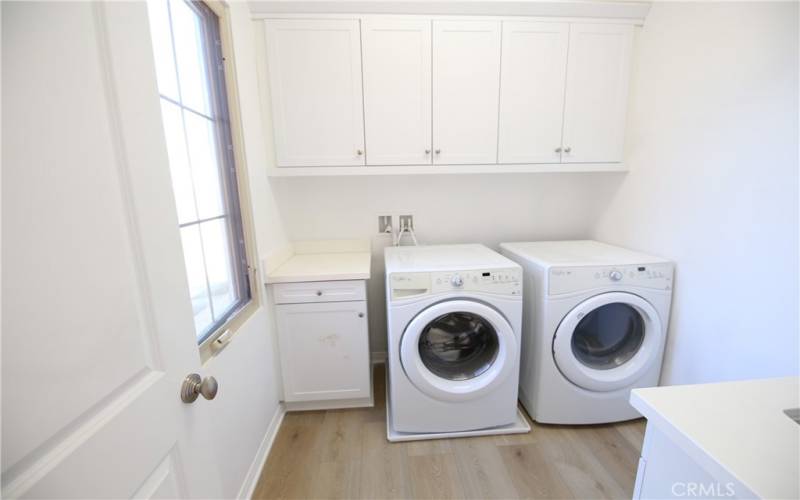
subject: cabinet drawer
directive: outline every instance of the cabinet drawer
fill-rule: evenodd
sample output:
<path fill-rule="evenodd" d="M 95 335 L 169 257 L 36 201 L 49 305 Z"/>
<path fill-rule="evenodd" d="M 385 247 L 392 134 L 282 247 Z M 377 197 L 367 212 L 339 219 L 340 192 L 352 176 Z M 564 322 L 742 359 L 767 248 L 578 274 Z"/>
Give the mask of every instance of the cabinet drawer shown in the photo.
<path fill-rule="evenodd" d="M 282 283 L 273 285 L 274 299 L 276 304 L 308 303 L 325 302 L 359 301 L 366 300 L 365 282 L 361 280 L 346 281 L 307 282 L 297 283 Z"/>

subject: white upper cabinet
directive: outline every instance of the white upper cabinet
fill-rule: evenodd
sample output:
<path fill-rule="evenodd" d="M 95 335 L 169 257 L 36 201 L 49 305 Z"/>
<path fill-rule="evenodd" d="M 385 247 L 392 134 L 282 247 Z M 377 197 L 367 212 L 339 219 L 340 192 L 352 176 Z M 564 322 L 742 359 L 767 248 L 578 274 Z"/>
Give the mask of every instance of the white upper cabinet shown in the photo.
<path fill-rule="evenodd" d="M 435 164 L 476 164 L 497 163 L 497 136 L 501 37 L 499 21 L 433 21 L 433 143 Z"/>
<path fill-rule="evenodd" d="M 335 167 L 331 168 L 272 168 L 272 175 L 313 175 L 379 173 L 584 171 L 623 170 L 623 149 L 634 23 L 621 21 L 565 22 L 543 18 L 447 17 L 363 15 L 351 20 L 320 15 L 318 19 L 291 17 L 265 20 L 268 85 L 263 94 L 271 97 L 277 167 Z"/>
<path fill-rule="evenodd" d="M 499 120 L 499 163 L 557 163 L 561 161 L 561 142 L 569 33 L 569 25 L 564 23 L 526 22 L 503 22 L 500 107 Z"/>
<path fill-rule="evenodd" d="M 431 21 L 427 19 L 407 20 L 368 18 L 363 21 L 362 28 L 364 58 L 363 63 L 365 121 L 368 165 L 415 165 L 431 163 Z"/>
<path fill-rule="evenodd" d="M 621 162 L 623 158 L 623 147 L 633 28 L 629 25 L 599 24 L 571 24 L 570 30 L 562 147 L 563 147 L 562 163 L 604 162 Z"/>
<path fill-rule="evenodd" d="M 358 20 L 339 19 L 319 20 L 291 19 L 287 20 L 267 20 L 266 25 L 266 39 L 269 62 L 270 87 L 278 166 L 356 166 L 365 164 L 364 127 L 362 88 L 360 33 Z"/>

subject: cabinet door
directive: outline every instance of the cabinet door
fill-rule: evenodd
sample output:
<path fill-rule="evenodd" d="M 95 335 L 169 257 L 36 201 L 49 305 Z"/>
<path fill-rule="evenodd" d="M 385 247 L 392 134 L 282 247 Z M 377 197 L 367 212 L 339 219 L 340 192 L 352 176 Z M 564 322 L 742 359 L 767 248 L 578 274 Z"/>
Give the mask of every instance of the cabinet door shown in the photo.
<path fill-rule="evenodd" d="M 556 163 L 561 161 L 561 141 L 569 29 L 569 25 L 560 23 L 518 22 L 503 22 L 501 88 L 499 122 L 499 163 Z"/>
<path fill-rule="evenodd" d="M 569 163 L 594 162 L 622 162 L 623 147 L 633 27 L 629 25 L 595 24 L 571 24 L 570 33 L 564 119 L 562 162 Z"/>
<path fill-rule="evenodd" d="M 361 75 L 360 33 L 358 20 L 267 20 L 265 25 L 271 96 L 278 166 L 351 166 L 364 165 L 363 113 Z"/>
<path fill-rule="evenodd" d="M 370 391 L 368 330 L 365 301 L 341 302 L 277 305 L 276 311 L 285 397 L 285 401 L 307 401 L 337 399 L 352 399 L 369 397 Z"/>
<path fill-rule="evenodd" d="M 378 18 L 365 20 L 363 24 L 364 84 L 365 118 L 367 153 L 367 163 L 371 165 L 391 165 L 424 164 L 431 162 L 431 22 L 427 20 L 391 20 Z"/>
<path fill-rule="evenodd" d="M 500 23 L 477 21 L 433 21 L 433 132 L 434 164 L 474 164 L 497 163 L 497 134 L 500 66 Z"/>

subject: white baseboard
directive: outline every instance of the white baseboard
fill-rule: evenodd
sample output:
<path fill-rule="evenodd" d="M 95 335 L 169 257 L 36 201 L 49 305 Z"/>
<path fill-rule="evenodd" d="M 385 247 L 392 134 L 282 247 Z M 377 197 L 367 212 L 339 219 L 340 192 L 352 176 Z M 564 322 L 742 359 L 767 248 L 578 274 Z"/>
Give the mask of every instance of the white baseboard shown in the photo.
<path fill-rule="evenodd" d="M 338 400 L 305 401 L 295 402 L 283 402 L 287 411 L 306 411 L 353 408 L 374 407 L 374 398 L 372 392 L 369 397 L 354 399 Z"/>
<path fill-rule="evenodd" d="M 371 355 L 371 363 L 374 364 L 383 364 L 386 362 L 387 358 L 387 352 L 383 351 L 380 351 L 376 352 L 372 352 Z"/>
<path fill-rule="evenodd" d="M 237 496 L 237 499 L 251 499 L 259 478 L 286 412 L 284 405 L 280 402 L 272 418 L 262 441 Z"/>

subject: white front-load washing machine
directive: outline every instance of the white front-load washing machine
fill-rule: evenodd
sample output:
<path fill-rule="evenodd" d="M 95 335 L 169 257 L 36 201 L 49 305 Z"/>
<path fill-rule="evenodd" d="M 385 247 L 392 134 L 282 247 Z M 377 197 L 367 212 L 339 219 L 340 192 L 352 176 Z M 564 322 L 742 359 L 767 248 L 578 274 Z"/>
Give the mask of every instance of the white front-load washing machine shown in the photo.
<path fill-rule="evenodd" d="M 451 432 L 465 435 L 473 431 L 514 427 L 509 433 L 529 431 L 515 427 L 519 422 L 517 406 L 522 306 L 522 271 L 519 265 L 482 245 L 442 245 L 438 246 L 389 247 L 385 249 L 388 344 L 387 422 L 389 440 L 438 437 Z"/>
<path fill-rule="evenodd" d="M 658 385 L 668 325 L 673 281 L 673 264 L 668 260 L 593 241 L 552 241 L 554 242 L 501 243 L 501 253 L 523 266 L 525 275 L 522 354 L 521 359 L 520 399 L 532 418 L 540 423 L 587 424 L 629 420 L 641 416 L 628 402 L 631 389 Z"/>

